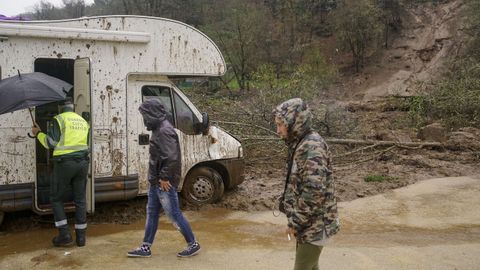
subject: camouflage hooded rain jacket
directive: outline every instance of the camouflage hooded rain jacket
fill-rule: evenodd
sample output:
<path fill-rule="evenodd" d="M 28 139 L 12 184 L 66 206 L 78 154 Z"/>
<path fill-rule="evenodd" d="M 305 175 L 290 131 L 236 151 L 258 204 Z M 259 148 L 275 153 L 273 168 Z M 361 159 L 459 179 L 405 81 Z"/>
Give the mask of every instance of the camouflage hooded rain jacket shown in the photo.
<path fill-rule="evenodd" d="M 319 134 L 311 129 L 311 113 L 306 104 L 299 97 L 280 104 L 274 111 L 275 116 L 282 121 L 288 129 L 288 136 L 285 140 L 289 150 L 289 160 L 293 159 L 290 176 L 287 180 L 286 187 L 283 198 L 283 203 L 289 226 L 295 229 L 297 233 L 297 241 L 301 243 L 317 242 L 323 239 L 324 234 L 329 237 L 337 233 L 339 229 L 337 206 L 334 190 L 334 180 L 332 173 L 330 154 L 327 144 Z"/>

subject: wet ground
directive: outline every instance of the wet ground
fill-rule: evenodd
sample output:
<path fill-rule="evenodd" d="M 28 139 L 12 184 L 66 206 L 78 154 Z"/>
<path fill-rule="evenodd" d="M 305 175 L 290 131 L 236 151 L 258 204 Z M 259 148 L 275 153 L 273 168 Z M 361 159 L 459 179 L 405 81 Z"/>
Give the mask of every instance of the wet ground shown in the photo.
<path fill-rule="evenodd" d="M 480 195 L 480 177 L 458 177 L 428 180 L 383 194 L 340 204 L 342 230 L 324 250 L 320 259 L 321 268 L 329 269 L 480 269 Z M 55 233 L 54 229 L 36 229 L 25 232 L 5 233 L 0 236 L 0 269 L 166 269 L 293 269 L 295 241 L 288 241 L 283 233 L 286 221 L 284 216 L 274 217 L 271 212 L 238 212 L 220 209 L 210 209 L 193 212 L 185 212 L 203 249 L 198 256 L 181 260 L 174 255 L 184 247 L 184 242 L 180 234 L 162 216 L 151 258 L 143 259 L 126 258 L 126 252 L 140 243 L 143 236 L 144 220 L 130 225 L 95 224 L 89 225 L 87 247 L 53 248 L 49 243 Z"/>

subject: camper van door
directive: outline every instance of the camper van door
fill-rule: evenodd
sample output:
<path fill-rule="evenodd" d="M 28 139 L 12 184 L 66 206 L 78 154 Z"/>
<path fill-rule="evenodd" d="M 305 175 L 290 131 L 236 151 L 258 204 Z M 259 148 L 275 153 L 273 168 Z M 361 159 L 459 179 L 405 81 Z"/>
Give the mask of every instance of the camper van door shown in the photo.
<path fill-rule="evenodd" d="M 75 105 L 75 112 L 85 118 L 92 128 L 91 101 L 91 91 L 90 62 L 88 58 L 82 58 L 78 59 L 66 59 L 64 62 L 57 59 L 37 59 L 35 69 L 42 72 L 51 72 L 57 76 L 64 75 L 61 79 L 66 79 L 73 84 L 73 88 L 68 95 L 72 97 Z M 51 213 L 51 207 L 49 199 L 50 180 L 52 176 L 51 150 L 47 150 L 37 144 L 36 162 L 37 170 L 37 177 L 35 180 L 35 194 L 34 211 L 41 214 Z M 58 114 L 58 107 L 56 103 L 36 107 L 36 121 L 47 130 L 48 121 L 52 121 L 53 117 Z M 92 181 L 93 177 L 91 167 L 91 159 L 87 183 L 87 213 L 94 213 L 94 184 Z M 74 211 L 73 197 L 70 191 L 65 206 L 66 211 Z M 93 141 L 91 127 L 90 132 L 90 150 L 92 150 Z"/>
<path fill-rule="evenodd" d="M 90 157 L 93 156 L 93 135 L 91 101 L 91 93 L 90 58 L 81 58 L 75 60 L 74 67 L 74 96 L 75 112 L 83 117 L 90 125 Z M 92 167 L 92 158 L 90 160 L 89 172 L 87 180 L 87 190 L 86 194 L 87 204 L 87 213 L 94 213 L 95 208 L 94 187 L 93 179 L 94 179 Z"/>
<path fill-rule="evenodd" d="M 149 140 L 152 133 L 144 127 L 143 119 L 138 109 L 141 104 L 144 100 L 155 98 L 160 100 L 163 104 L 168 112 L 167 118 L 174 126 L 173 117 L 173 108 L 171 94 L 171 89 L 167 84 L 162 84 L 147 76 L 145 78 L 141 75 L 133 74 L 128 76 L 127 93 L 127 123 L 128 157 L 128 174 L 138 174 L 139 186 L 139 195 L 148 193 L 148 182 L 147 178 L 148 174 L 149 148 Z"/>

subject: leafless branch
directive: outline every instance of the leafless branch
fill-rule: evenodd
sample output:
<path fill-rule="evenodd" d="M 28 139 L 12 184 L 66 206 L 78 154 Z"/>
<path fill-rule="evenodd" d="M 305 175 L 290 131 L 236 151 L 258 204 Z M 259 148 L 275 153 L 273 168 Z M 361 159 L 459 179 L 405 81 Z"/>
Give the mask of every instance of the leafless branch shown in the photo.
<path fill-rule="evenodd" d="M 377 144 L 373 144 L 375 145 L 371 145 L 361 148 L 355 150 L 350 152 L 344 153 L 340 155 L 333 156 L 333 158 L 338 158 L 351 155 L 356 153 L 364 151 L 369 149 L 374 148 L 378 146 Z"/>
<path fill-rule="evenodd" d="M 327 142 L 332 144 L 355 145 L 368 145 L 387 146 L 391 146 L 396 145 L 394 146 L 416 147 L 421 147 L 419 148 L 428 147 L 441 147 L 445 146 L 442 143 L 438 142 L 405 142 L 385 141 L 365 140 L 343 139 L 330 138 L 325 140 L 327 141 Z"/>
<path fill-rule="evenodd" d="M 237 122 L 218 121 L 217 121 L 215 121 L 215 123 L 224 124 L 234 125 L 245 126 L 253 127 L 261 129 L 266 131 L 272 134 L 276 134 L 277 133 L 267 128 L 257 125 L 253 124 L 249 124 Z M 279 139 L 277 138 L 276 138 L 277 140 Z"/>

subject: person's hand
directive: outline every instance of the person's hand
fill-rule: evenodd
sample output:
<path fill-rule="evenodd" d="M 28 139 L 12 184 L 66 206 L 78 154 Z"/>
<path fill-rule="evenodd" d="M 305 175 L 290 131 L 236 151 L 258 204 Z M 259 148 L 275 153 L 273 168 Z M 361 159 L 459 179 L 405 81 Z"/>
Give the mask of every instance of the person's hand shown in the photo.
<path fill-rule="evenodd" d="M 32 129 L 31 130 L 34 136 L 38 136 L 36 135 L 41 131 L 39 127 L 37 126 L 32 126 Z"/>
<path fill-rule="evenodd" d="M 168 192 L 169 192 L 169 191 L 172 186 L 168 180 L 167 181 L 161 180 L 160 181 L 160 188 L 165 191 Z"/>
<path fill-rule="evenodd" d="M 290 239 L 295 237 L 296 235 L 296 230 L 290 227 L 287 227 L 286 231 L 285 231 L 289 239 L 290 241 Z"/>

